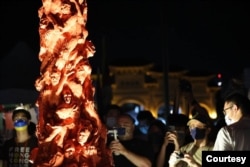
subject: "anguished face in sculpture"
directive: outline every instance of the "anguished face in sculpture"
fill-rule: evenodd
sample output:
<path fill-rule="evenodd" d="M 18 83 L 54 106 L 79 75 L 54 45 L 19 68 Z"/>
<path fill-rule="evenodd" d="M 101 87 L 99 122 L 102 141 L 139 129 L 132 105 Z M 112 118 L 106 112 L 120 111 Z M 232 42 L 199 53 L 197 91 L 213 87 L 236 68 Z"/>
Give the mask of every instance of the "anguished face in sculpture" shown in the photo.
<path fill-rule="evenodd" d="M 68 89 L 64 89 L 63 92 L 63 97 L 64 101 L 66 104 L 70 104 L 72 99 L 72 94 L 70 90 Z"/>
<path fill-rule="evenodd" d="M 67 148 L 64 152 L 64 156 L 67 158 L 73 158 L 73 156 L 75 152 L 75 148 L 74 147 L 71 147 Z"/>
<path fill-rule="evenodd" d="M 86 144 L 90 136 L 93 129 L 92 123 L 88 120 L 86 120 L 80 123 L 80 127 L 78 132 L 77 139 L 78 143 L 83 146 L 85 144 Z"/>
<path fill-rule="evenodd" d="M 82 131 L 78 134 L 78 138 L 76 139 L 78 139 L 78 143 L 82 145 L 84 145 L 87 141 L 90 135 L 90 131 L 87 129 L 86 129 Z"/>
<path fill-rule="evenodd" d="M 60 72 L 52 72 L 51 77 L 50 75 L 51 79 L 51 84 L 54 86 L 58 84 L 60 80 L 61 75 Z"/>

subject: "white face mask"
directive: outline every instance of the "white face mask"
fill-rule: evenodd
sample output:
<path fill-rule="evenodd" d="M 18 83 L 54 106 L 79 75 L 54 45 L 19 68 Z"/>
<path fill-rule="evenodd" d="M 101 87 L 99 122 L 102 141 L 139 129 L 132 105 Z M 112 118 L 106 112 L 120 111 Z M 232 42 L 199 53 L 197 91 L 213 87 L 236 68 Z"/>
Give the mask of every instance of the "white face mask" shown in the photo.
<path fill-rule="evenodd" d="M 225 122 L 228 126 L 234 123 L 236 122 L 234 121 L 227 116 L 229 115 L 226 115 L 225 118 Z"/>

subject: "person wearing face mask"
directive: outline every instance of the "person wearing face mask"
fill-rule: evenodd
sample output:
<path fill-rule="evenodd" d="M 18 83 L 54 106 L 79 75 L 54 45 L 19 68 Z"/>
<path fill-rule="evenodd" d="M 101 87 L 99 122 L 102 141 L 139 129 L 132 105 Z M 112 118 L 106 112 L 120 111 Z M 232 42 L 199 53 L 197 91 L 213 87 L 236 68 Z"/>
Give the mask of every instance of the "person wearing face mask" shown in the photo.
<path fill-rule="evenodd" d="M 135 131 L 135 137 L 140 139 L 145 140 L 147 141 L 148 139 L 148 130 L 151 123 L 156 120 L 155 118 L 149 110 L 143 110 L 139 112 L 137 116 L 138 124 Z"/>
<path fill-rule="evenodd" d="M 168 161 L 171 154 L 175 149 L 175 147 L 178 147 L 178 148 L 189 143 L 193 141 L 189 133 L 189 130 L 187 126 L 187 123 L 189 120 L 187 116 L 183 114 L 171 114 L 170 116 L 169 114 L 167 121 L 168 125 L 167 127 L 167 131 L 165 131 L 159 152 L 158 152 L 156 160 L 156 167 L 168 167 Z M 175 145 L 173 141 L 175 140 L 169 140 L 172 138 L 169 138 L 170 135 L 178 140 L 178 143 Z"/>
<path fill-rule="evenodd" d="M 247 96 L 239 93 L 233 93 L 225 98 L 224 101 L 224 108 L 223 112 L 225 116 L 225 121 L 227 125 L 227 126 L 222 127 L 219 131 L 216 138 L 214 148 L 213 150 L 218 151 L 229 151 L 250 150 L 250 123 L 249 125 L 250 119 L 250 101 Z"/>
<path fill-rule="evenodd" d="M 189 128 L 190 132 L 190 134 L 193 138 L 193 142 L 191 142 L 183 146 L 179 147 L 178 139 L 175 134 L 170 134 L 167 136 L 169 140 L 170 141 L 171 141 L 175 144 L 175 148 L 174 152 L 170 155 L 169 164 L 170 167 L 180 166 L 183 167 L 198 167 L 202 166 L 202 151 L 209 151 L 213 150 L 213 147 L 214 143 L 209 140 L 209 134 L 211 130 L 211 120 L 208 114 L 203 112 L 199 112 L 199 110 L 198 110 L 194 112 L 194 115 L 191 120 L 189 120 L 187 124 Z"/>
<path fill-rule="evenodd" d="M 154 157 L 153 166 L 155 166 L 157 156 L 159 153 L 161 146 L 163 142 L 165 133 L 167 128 L 165 124 L 160 120 L 157 120 L 157 119 L 151 123 L 148 130 L 148 141 L 150 145 L 151 145 L 153 149 Z"/>
<path fill-rule="evenodd" d="M 30 161 L 30 155 L 32 150 L 38 147 L 38 141 L 36 137 L 33 133 L 31 135 L 29 132 L 29 126 L 31 118 L 31 114 L 26 110 L 22 108 L 18 108 L 13 111 L 12 118 L 14 126 L 15 131 L 15 135 L 10 139 L 5 141 L 4 145 L 3 146 L 3 153 L 4 153 L 2 158 L 3 160 L 3 167 L 17 166 L 24 167 L 30 167 L 33 165 Z"/>
<path fill-rule="evenodd" d="M 119 115 L 123 113 L 123 112 L 122 108 L 118 105 L 114 104 L 111 104 L 107 106 L 105 110 L 105 113 L 102 118 L 103 118 L 103 122 L 106 127 L 108 131 L 113 131 L 116 127 L 117 123 L 117 119 Z M 108 133 L 107 136 L 107 146 L 108 146 L 110 142 L 114 139 L 114 134 L 112 133 Z"/>
<path fill-rule="evenodd" d="M 118 139 L 114 139 L 109 145 L 110 150 L 113 154 L 114 165 L 118 167 L 139 167 L 141 166 L 146 167 L 150 167 L 152 166 L 153 156 L 154 156 L 152 148 L 148 142 L 134 137 L 134 132 L 135 128 L 134 119 L 128 114 L 120 114 L 117 120 L 117 127 L 120 128 L 124 128 L 126 133 L 122 135 L 118 135 Z"/>
<path fill-rule="evenodd" d="M 109 130 L 114 128 L 116 126 L 117 118 L 122 112 L 122 108 L 118 105 L 114 104 L 109 104 L 111 105 L 108 105 L 105 111 L 105 113 L 103 117 L 104 124 L 106 125 L 107 129 L 109 129 Z"/>

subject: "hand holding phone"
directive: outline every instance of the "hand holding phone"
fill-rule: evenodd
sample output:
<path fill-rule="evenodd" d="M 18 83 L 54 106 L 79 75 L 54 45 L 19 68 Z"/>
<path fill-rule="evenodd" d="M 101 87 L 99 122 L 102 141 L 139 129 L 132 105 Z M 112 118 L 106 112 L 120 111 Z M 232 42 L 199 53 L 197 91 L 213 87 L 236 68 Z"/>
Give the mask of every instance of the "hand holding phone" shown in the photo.
<path fill-rule="evenodd" d="M 178 152 L 180 153 L 176 152 L 177 157 L 176 155 L 177 160 L 178 159 L 180 159 L 184 158 L 184 153 L 182 152 Z"/>

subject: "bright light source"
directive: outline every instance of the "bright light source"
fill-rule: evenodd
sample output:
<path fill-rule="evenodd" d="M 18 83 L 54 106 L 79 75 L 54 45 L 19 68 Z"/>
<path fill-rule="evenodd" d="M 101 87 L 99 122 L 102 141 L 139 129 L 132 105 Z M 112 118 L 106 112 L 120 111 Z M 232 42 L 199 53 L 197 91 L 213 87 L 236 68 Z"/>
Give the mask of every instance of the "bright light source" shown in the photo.
<path fill-rule="evenodd" d="M 222 82 L 220 80 L 218 83 L 217 81 L 217 86 L 220 86 L 218 87 L 222 86 Z"/>

